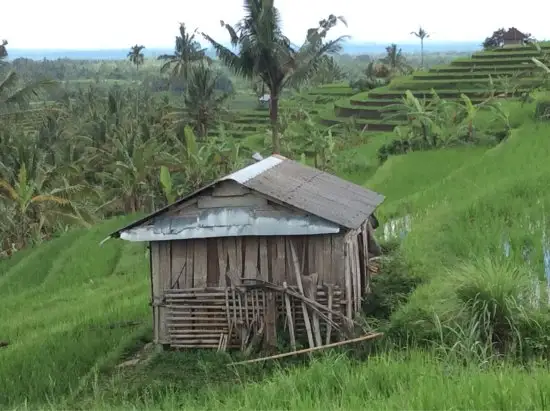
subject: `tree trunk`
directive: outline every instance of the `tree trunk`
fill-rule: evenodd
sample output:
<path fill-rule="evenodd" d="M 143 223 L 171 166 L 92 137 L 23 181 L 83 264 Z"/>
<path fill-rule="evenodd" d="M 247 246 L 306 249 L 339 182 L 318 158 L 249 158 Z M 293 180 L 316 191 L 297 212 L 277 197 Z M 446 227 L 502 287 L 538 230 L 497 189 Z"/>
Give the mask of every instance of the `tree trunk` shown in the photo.
<path fill-rule="evenodd" d="M 278 130 L 278 118 L 279 100 L 278 95 L 270 94 L 270 118 L 272 130 L 272 138 L 273 154 L 280 154 L 280 140 Z"/>
<path fill-rule="evenodd" d="M 424 69 L 424 39 L 421 38 L 421 68 Z"/>

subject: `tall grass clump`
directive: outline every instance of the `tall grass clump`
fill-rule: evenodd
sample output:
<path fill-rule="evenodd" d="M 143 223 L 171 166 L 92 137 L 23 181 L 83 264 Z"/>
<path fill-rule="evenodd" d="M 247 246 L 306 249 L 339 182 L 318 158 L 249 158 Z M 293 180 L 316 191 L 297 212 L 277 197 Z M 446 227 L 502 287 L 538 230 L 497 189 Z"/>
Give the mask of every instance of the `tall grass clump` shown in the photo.
<path fill-rule="evenodd" d="M 445 275 L 432 280 L 429 284 L 422 286 L 412 295 L 409 303 L 399 309 L 391 319 L 390 334 L 393 338 L 422 346 L 436 348 L 440 353 L 467 361 L 484 362 L 505 356 L 511 358 L 524 359 L 536 356 L 546 356 L 550 347 L 547 336 L 550 331 L 550 321 L 546 319 L 549 306 L 537 302 L 533 295 L 536 275 L 525 266 L 518 265 L 504 258 L 492 258 L 486 257 L 464 262 L 448 271 Z"/>

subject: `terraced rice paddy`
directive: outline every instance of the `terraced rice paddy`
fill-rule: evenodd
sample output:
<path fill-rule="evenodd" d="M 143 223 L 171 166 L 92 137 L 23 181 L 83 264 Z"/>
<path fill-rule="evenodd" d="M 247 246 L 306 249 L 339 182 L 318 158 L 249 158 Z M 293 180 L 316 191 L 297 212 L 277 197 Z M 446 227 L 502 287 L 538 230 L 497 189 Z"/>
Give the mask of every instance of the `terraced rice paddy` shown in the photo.
<path fill-rule="evenodd" d="M 233 110 L 224 117 L 221 124 L 225 132 L 229 135 L 235 138 L 240 139 L 253 135 L 264 134 L 269 126 L 269 113 L 267 103 L 264 107 L 260 107 L 255 97 L 247 96 L 238 100 L 246 99 L 249 107 Z M 323 110 L 326 110 L 327 105 L 345 97 L 351 97 L 354 93 L 347 83 L 335 83 L 325 85 L 302 92 L 281 100 L 280 113 L 301 108 L 305 110 L 312 115 L 316 115 Z M 245 105 L 241 100 L 236 103 L 240 106 Z M 215 134 L 221 132 L 218 130 L 210 134 Z"/>
<path fill-rule="evenodd" d="M 410 90 L 416 98 L 430 98 L 434 89 L 441 98 L 457 101 L 462 93 L 468 96 L 474 104 L 483 101 L 492 93 L 510 95 L 513 90 L 520 91 L 536 84 L 536 75 L 540 69 L 532 61 L 533 56 L 542 59 L 550 52 L 550 45 L 545 44 L 540 52 L 533 47 L 520 47 L 504 48 L 489 52 L 476 52 L 469 58 L 456 59 L 449 65 L 432 67 L 428 72 L 416 72 L 411 75 L 395 79 L 387 86 L 336 100 L 331 107 L 319 113 L 321 125 L 331 126 L 345 123 L 354 117 L 357 127 L 374 131 L 392 131 L 401 121 L 384 118 L 382 108 L 398 103 L 406 90 Z"/>

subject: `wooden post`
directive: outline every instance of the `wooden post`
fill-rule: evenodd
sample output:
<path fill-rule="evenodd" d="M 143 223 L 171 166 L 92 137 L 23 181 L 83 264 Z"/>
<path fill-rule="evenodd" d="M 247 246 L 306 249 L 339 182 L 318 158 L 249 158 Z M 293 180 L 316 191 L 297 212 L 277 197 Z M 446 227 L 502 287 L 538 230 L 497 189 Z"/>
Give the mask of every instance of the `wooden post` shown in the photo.
<path fill-rule="evenodd" d="M 289 241 L 292 260 L 298 288 L 300 293 L 305 296 L 301 278 L 300 267 L 296 251 L 292 242 Z M 303 301 L 301 304 L 303 313 L 304 321 L 307 333 L 308 341 L 311 347 L 315 347 L 315 344 L 313 338 L 310 320 L 306 305 Z"/>
<path fill-rule="evenodd" d="M 328 301 L 327 303 L 328 309 L 328 316 L 329 320 L 327 323 L 326 340 L 326 344 L 330 344 L 332 325 L 331 326 L 332 317 L 333 297 L 333 291 L 332 286 L 330 283 L 326 288 L 327 297 Z"/>
<path fill-rule="evenodd" d="M 312 301 L 316 301 L 316 293 L 318 278 L 318 273 L 313 273 L 307 276 L 302 276 L 305 286 L 305 296 L 312 300 Z M 316 344 L 318 346 L 322 346 L 322 340 L 320 330 L 320 325 L 319 316 L 316 312 L 312 310 L 312 326 Z"/>
<path fill-rule="evenodd" d="M 287 316 L 287 320 L 289 329 L 290 341 L 292 350 L 296 351 L 296 342 L 294 324 L 294 320 L 293 318 L 291 304 L 289 295 L 286 292 L 287 287 L 287 283 L 283 281 L 283 288 L 285 289 L 284 298 L 286 312 Z"/>
<path fill-rule="evenodd" d="M 352 307 L 353 302 L 352 281 L 350 263 L 350 251 L 349 242 L 345 240 L 344 245 L 344 269 L 346 296 L 346 315 L 350 321 L 353 317 L 353 311 Z"/>
<path fill-rule="evenodd" d="M 268 350 L 275 350 L 277 346 L 276 319 L 276 313 L 277 309 L 275 296 L 273 291 L 265 291 L 264 294 L 266 301 L 266 305 L 264 314 L 265 318 L 265 341 Z"/>

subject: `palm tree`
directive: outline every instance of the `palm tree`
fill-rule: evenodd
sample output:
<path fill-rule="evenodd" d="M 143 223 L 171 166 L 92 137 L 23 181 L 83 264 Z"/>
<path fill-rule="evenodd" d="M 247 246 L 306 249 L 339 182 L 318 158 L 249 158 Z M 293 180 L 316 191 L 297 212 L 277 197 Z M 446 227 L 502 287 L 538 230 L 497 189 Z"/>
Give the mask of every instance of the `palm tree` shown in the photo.
<path fill-rule="evenodd" d="M 418 38 L 420 39 L 421 45 L 421 67 L 423 70 L 424 66 L 424 41 L 425 39 L 430 37 L 430 35 L 426 32 L 422 26 L 420 26 L 418 32 L 411 32 L 410 34 L 414 35 Z"/>
<path fill-rule="evenodd" d="M 195 38 L 195 33 L 190 34 L 186 29 L 185 23 L 180 23 L 179 31 L 180 35 L 176 36 L 175 49 L 173 54 L 169 55 L 162 55 L 157 58 L 160 60 L 164 60 L 165 62 L 161 68 L 161 72 L 165 72 L 171 68 L 172 69 L 171 73 L 172 77 L 177 77 L 181 76 L 184 82 L 187 82 L 189 71 L 193 64 L 205 60 L 209 60 L 206 55 L 206 49 L 201 47 L 200 43 Z"/>
<path fill-rule="evenodd" d="M 144 62 L 144 55 L 142 52 L 143 49 L 145 49 L 145 46 L 136 44 L 130 48 L 130 50 L 127 55 L 127 58 L 135 65 L 138 70 L 139 66 L 143 64 Z"/>
<path fill-rule="evenodd" d="M 205 138 L 211 126 L 219 116 L 223 108 L 224 102 L 229 98 L 230 94 L 224 91 L 218 91 L 217 87 L 219 81 L 222 77 L 222 73 L 202 63 L 190 70 L 188 86 L 185 92 L 184 99 L 185 106 L 177 109 L 167 115 L 166 118 L 173 120 L 176 127 L 186 123 L 190 120 L 199 138 Z"/>
<path fill-rule="evenodd" d="M 0 60 L 5 58 L 9 55 L 8 54 L 6 47 L 8 43 L 8 41 L 6 40 L 2 40 L 0 44 Z"/>
<path fill-rule="evenodd" d="M 237 74 L 251 80 L 260 77 L 267 86 L 270 96 L 270 117 L 272 132 L 273 153 L 280 153 L 280 141 L 278 131 L 278 120 L 279 100 L 285 87 L 299 85 L 313 76 L 320 68 L 323 56 L 337 52 L 341 49 L 342 41 L 348 36 L 342 36 L 330 41 L 325 41 L 327 33 L 340 21 L 345 22 L 343 18 L 332 15 L 320 22 L 319 26 L 308 30 L 305 42 L 299 47 L 294 47 L 282 31 L 282 24 L 278 9 L 273 5 L 273 1 L 259 0 L 244 0 L 245 17 L 234 27 L 221 21 L 221 25 L 226 28 L 230 36 L 232 46 L 239 51 L 234 52 L 216 41 L 207 34 L 201 33 L 211 44 L 222 62 Z"/>
<path fill-rule="evenodd" d="M 209 127 L 220 113 L 224 103 L 229 98 L 229 93 L 217 91 L 217 84 L 222 74 L 203 64 L 201 64 L 192 70 L 191 74 L 191 78 L 185 94 L 185 103 L 187 114 L 193 119 L 194 125 L 199 137 L 203 138 L 207 135 Z"/>
<path fill-rule="evenodd" d="M 410 67 L 406 60 L 406 59 L 402 52 L 402 49 L 395 44 L 390 44 L 386 49 L 386 56 L 380 61 L 388 65 L 391 71 L 395 73 L 403 73 L 409 71 Z"/>

